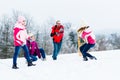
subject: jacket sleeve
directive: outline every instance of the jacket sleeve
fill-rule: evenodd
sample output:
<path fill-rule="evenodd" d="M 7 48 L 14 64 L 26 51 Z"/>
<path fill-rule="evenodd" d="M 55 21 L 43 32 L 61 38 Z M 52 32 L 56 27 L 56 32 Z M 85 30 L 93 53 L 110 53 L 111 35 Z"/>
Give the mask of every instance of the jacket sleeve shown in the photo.
<path fill-rule="evenodd" d="M 91 32 L 92 31 L 88 32 L 83 31 L 82 34 L 82 39 L 84 39 L 86 43 L 88 43 L 88 39 L 87 39 Z"/>
<path fill-rule="evenodd" d="M 33 55 L 35 51 L 35 46 L 34 42 L 31 42 L 31 55 Z"/>
<path fill-rule="evenodd" d="M 22 30 L 20 32 L 20 40 L 23 41 L 23 44 L 26 44 L 26 41 L 29 37 L 26 31 L 26 29 Z"/>
<path fill-rule="evenodd" d="M 52 37 L 57 34 L 55 33 L 51 33 L 50 36 Z"/>
<path fill-rule="evenodd" d="M 55 28 L 53 25 L 50 36 L 53 37 L 55 34 L 56 36 Z"/>
<path fill-rule="evenodd" d="M 62 25 L 59 31 L 60 33 L 64 33 L 64 27 Z"/>
<path fill-rule="evenodd" d="M 41 58 L 40 52 L 37 42 L 36 43 L 36 48 L 37 52 L 36 52 L 38 57 Z"/>
<path fill-rule="evenodd" d="M 64 27 L 62 25 L 59 31 L 60 40 L 62 40 L 64 33 Z"/>

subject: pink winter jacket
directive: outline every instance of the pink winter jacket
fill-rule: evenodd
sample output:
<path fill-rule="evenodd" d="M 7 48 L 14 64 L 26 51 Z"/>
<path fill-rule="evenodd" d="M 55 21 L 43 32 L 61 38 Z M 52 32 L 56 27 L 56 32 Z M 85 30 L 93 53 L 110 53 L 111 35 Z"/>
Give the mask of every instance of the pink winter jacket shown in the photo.
<path fill-rule="evenodd" d="M 14 27 L 13 31 L 14 45 L 15 46 L 21 46 L 26 44 L 26 41 L 28 38 L 27 32 L 25 26 L 22 25 L 22 21 L 25 19 L 23 17 L 19 17 L 21 18 L 18 18 L 18 20 Z"/>
<path fill-rule="evenodd" d="M 84 38 L 86 42 L 90 44 L 95 44 L 96 43 L 95 36 L 92 32 L 93 31 L 90 31 L 84 30 L 81 35 L 81 37 L 83 40 Z"/>

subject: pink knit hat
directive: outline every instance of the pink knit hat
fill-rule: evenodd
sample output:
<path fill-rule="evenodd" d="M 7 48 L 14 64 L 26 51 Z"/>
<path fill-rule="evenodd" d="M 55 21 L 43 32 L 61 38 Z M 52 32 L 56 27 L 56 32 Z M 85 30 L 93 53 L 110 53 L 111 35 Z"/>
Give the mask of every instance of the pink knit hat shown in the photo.
<path fill-rule="evenodd" d="M 25 21 L 25 18 L 23 16 L 19 16 L 17 21 L 14 27 L 14 28 L 19 27 L 17 28 L 25 29 L 25 25 L 23 25 L 23 21 Z"/>
<path fill-rule="evenodd" d="M 18 19 L 18 23 L 22 23 L 25 19 L 25 17 L 21 16 L 19 16 Z"/>

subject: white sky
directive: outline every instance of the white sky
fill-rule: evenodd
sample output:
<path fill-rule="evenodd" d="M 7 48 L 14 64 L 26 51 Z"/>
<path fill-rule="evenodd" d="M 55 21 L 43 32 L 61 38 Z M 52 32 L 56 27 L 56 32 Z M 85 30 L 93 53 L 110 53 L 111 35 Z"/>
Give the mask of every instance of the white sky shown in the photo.
<path fill-rule="evenodd" d="M 0 15 L 2 16 L 4 14 L 9 14 L 12 10 L 13 9 L 19 10 L 29 14 L 37 21 L 42 22 L 44 22 L 51 17 L 55 18 L 56 20 L 58 19 L 62 21 L 63 22 L 71 22 L 75 28 L 81 26 L 79 25 L 84 24 L 81 22 L 85 22 L 85 24 L 90 25 L 94 29 L 96 33 L 103 33 L 103 30 L 106 33 L 112 33 L 110 32 L 116 33 L 114 32 L 119 32 L 120 28 L 119 29 L 120 25 L 120 0 L 85 0 L 0 0 Z"/>

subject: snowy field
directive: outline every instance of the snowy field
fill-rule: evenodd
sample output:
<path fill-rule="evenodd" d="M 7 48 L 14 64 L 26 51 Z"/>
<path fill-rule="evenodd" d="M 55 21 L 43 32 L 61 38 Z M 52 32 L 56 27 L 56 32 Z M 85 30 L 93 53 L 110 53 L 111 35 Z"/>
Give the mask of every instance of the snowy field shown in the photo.
<path fill-rule="evenodd" d="M 39 61 L 33 62 L 37 65 L 36 66 L 28 67 L 27 66 L 26 62 L 24 58 L 18 58 L 18 65 L 19 69 L 15 70 L 11 68 L 12 66 L 12 59 L 0 59 L 0 80 L 120 80 L 120 50 L 113 50 L 109 51 L 104 51 L 96 52 L 92 52 L 90 53 L 96 56 L 98 60 L 92 60 L 86 61 L 86 62 L 82 60 L 82 57 L 78 56 L 78 54 L 77 53 L 71 54 L 60 55 L 58 56 L 58 60 L 54 61 L 52 60 L 51 56 L 47 56 L 47 61 L 37 60 Z"/>

